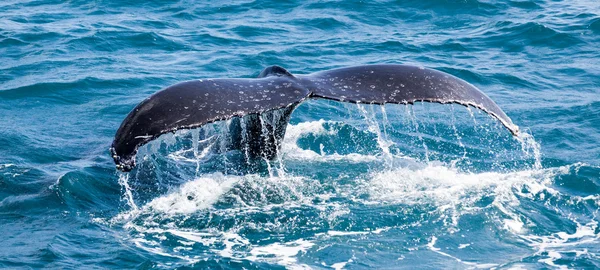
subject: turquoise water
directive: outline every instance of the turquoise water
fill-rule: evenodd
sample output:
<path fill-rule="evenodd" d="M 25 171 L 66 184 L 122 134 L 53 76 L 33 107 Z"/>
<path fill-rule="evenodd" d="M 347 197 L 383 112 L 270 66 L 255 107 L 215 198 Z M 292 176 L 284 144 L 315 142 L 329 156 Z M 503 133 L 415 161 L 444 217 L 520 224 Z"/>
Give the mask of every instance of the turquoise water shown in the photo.
<path fill-rule="evenodd" d="M 358 268 L 589 268 L 600 267 L 600 232 L 598 213 L 600 200 L 600 5 L 595 1 L 444 1 L 239 1 L 229 4 L 174 1 L 7 1 L 0 4 L 0 266 L 8 268 L 310 268 L 325 269 Z M 293 114 L 280 159 L 265 164 L 258 173 L 243 174 L 239 153 L 214 154 L 204 151 L 213 141 L 204 139 L 203 134 L 219 135 L 223 124 L 165 136 L 140 149 L 137 168 L 129 174 L 117 173 L 108 150 L 118 127 L 129 111 L 144 98 L 168 85 L 196 78 L 255 77 L 267 65 L 281 65 L 297 75 L 339 67 L 377 63 L 396 63 L 420 65 L 444 71 L 468 81 L 490 96 L 524 132 L 521 138 L 514 138 L 496 121 L 478 110 L 452 105 L 429 104 L 372 106 L 312 100 L 302 104 Z"/>

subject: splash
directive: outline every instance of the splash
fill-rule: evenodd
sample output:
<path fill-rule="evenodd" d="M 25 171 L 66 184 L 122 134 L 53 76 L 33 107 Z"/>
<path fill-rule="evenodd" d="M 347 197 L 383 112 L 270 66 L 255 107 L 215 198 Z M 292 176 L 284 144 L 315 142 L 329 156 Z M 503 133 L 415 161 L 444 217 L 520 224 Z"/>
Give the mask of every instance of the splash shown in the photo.
<path fill-rule="evenodd" d="M 288 243 L 275 243 L 265 246 L 252 248 L 250 251 L 251 256 L 245 258 L 252 261 L 262 261 L 273 262 L 285 266 L 291 267 L 295 269 L 312 269 L 307 265 L 297 264 L 297 259 L 294 257 L 301 252 L 304 252 L 315 245 L 314 243 L 303 239 L 299 239 Z"/>
<path fill-rule="evenodd" d="M 467 159 L 467 151 L 465 146 L 462 141 L 462 136 L 460 135 L 456 126 L 456 119 L 455 115 L 454 106 L 450 106 L 451 112 L 451 123 L 452 129 L 457 140 L 458 144 L 461 148 L 463 153 L 461 157 L 452 161 L 451 165 L 454 169 L 459 161 Z"/>
<path fill-rule="evenodd" d="M 585 252 L 584 248 L 569 248 L 584 245 L 596 245 L 600 237 L 595 232 L 598 223 L 591 222 L 579 226 L 575 233 L 560 232 L 552 235 L 537 235 L 531 231 L 529 216 L 520 209 L 520 204 L 545 199 L 561 199 L 561 193 L 552 186 L 555 177 L 577 171 L 577 165 L 546 169 L 535 169 L 506 173 L 494 172 L 476 173 L 462 172 L 457 169 L 434 163 L 416 165 L 372 173 L 358 182 L 346 182 L 342 179 L 331 179 L 329 183 L 306 177 L 288 178 L 255 175 L 237 176 L 218 174 L 204 175 L 173 190 L 126 214 L 129 218 L 123 226 L 131 231 L 134 244 L 150 253 L 179 259 L 182 265 L 192 265 L 202 258 L 227 258 L 280 265 L 290 268 L 303 268 L 310 267 L 302 257 L 307 256 L 342 239 L 376 239 L 376 235 L 401 237 L 407 225 L 374 222 L 370 228 L 361 221 L 352 222 L 350 227 L 340 226 L 356 213 L 352 209 L 360 206 L 380 215 L 387 213 L 386 207 L 427 210 L 429 218 L 421 218 L 407 226 L 427 230 L 427 224 L 440 222 L 441 227 L 432 230 L 435 234 L 425 246 L 438 254 L 470 267 L 490 267 L 502 263 L 497 261 L 471 262 L 455 251 L 476 247 L 477 243 L 464 243 L 450 250 L 438 246 L 436 240 L 461 235 L 461 221 L 470 216 L 487 215 L 496 229 L 514 236 L 532 249 L 532 256 L 537 256 L 541 262 L 551 266 L 565 252 Z M 346 262 L 323 262 L 322 265 L 346 266 L 357 260 L 348 257 Z M 205 255 L 196 258 L 194 250 L 204 250 Z M 291 236 L 291 241 L 286 237 L 273 239 L 276 234 Z M 300 238 L 293 238 L 299 231 L 303 231 Z M 410 212 L 398 214 L 410 217 Z M 357 230 L 352 227 L 365 228 Z"/>
<path fill-rule="evenodd" d="M 122 193 L 124 194 L 123 198 L 126 202 L 129 207 L 134 211 L 138 211 L 139 209 L 134 200 L 132 190 L 128 182 L 129 180 L 129 174 L 127 174 L 119 173 L 119 183 L 122 187 L 124 192 Z"/>
<path fill-rule="evenodd" d="M 309 134 L 313 135 L 336 136 L 338 130 L 332 127 L 327 128 L 324 126 L 339 123 L 332 121 L 326 121 L 322 119 L 317 121 L 303 122 L 296 125 L 289 125 L 282 145 L 281 154 L 282 161 L 291 160 L 295 160 L 317 162 L 346 161 L 358 163 L 361 162 L 373 162 L 379 159 L 376 155 L 363 155 L 365 154 L 352 153 L 344 155 L 335 153 L 327 155 L 323 152 L 324 148 L 322 146 L 320 153 L 310 150 L 301 148 L 298 144 L 299 139 Z"/>
<path fill-rule="evenodd" d="M 406 243 L 418 243 L 400 257 L 405 261 L 420 248 L 425 248 L 468 267 L 490 267 L 501 265 L 502 261 L 481 260 L 473 262 L 456 252 L 476 248 L 478 243 L 461 243 L 450 249 L 439 242 L 468 232 L 460 225 L 473 216 L 483 216 L 498 233 L 510 234 L 510 239 L 521 241 L 540 262 L 550 265 L 560 258 L 564 246 L 597 243 L 594 224 L 589 222 L 576 234 L 536 235 L 532 232 L 530 213 L 522 213 L 521 204 L 561 198 L 561 193 L 552 183 L 558 176 L 571 173 L 574 165 L 542 169 L 539 145 L 527 132 L 519 141 L 523 155 L 534 160 L 534 167 L 519 170 L 471 172 L 460 167 L 459 162 L 469 158 L 467 152 L 479 149 L 465 142 L 467 135 L 460 133 L 453 110 L 449 126 L 429 127 L 427 121 L 419 122 L 412 107 L 406 111 L 407 120 L 416 133 L 399 133 L 396 125 L 388 120 L 385 107 L 378 112 L 369 105 L 360 104 L 355 107 L 360 117 L 360 122 L 312 121 L 288 125 L 278 158 L 273 162 L 267 162 L 266 174 L 233 175 L 225 173 L 202 173 L 202 164 L 208 159 L 208 150 L 223 144 L 218 135 L 220 129 L 202 134 L 191 133 L 192 143 L 190 148 L 174 152 L 170 159 L 176 162 L 184 161 L 194 165 L 194 180 L 170 187 L 168 191 L 146 202 L 136 205 L 127 177 L 119 178 L 129 209 L 112 220 L 128 230 L 135 245 L 151 253 L 176 259 L 179 265 L 193 265 L 203 258 L 222 258 L 279 265 L 288 268 L 306 268 L 313 267 L 304 258 L 320 251 L 320 246 L 329 249 L 336 242 L 395 237 L 412 238 L 403 231 L 414 227 L 429 233 L 428 242 L 419 244 L 418 238 Z M 398 151 L 397 134 L 416 137 L 425 150 L 425 160 Z M 340 142 L 340 136 L 348 136 L 349 129 L 365 143 L 373 143 L 375 149 L 359 153 L 343 153 L 344 141 Z M 459 157 L 448 162 L 434 160 L 432 154 L 437 143 L 453 140 Z M 318 163 L 326 165 L 333 174 L 323 179 L 312 172 L 286 170 L 286 164 L 302 165 Z M 319 265 L 341 269 L 361 259 L 353 255 L 334 261 L 320 261 Z M 265 126 L 281 120 L 276 116 L 258 119 Z M 426 131 L 433 131 L 436 136 L 450 135 L 450 139 L 432 140 Z M 384 224 L 376 218 L 362 216 L 364 211 L 389 221 Z M 360 165 L 367 168 L 367 173 L 355 171 Z M 308 143 L 319 144 L 304 147 L 300 144 L 309 138 Z M 493 129 L 479 127 L 479 131 L 493 133 Z M 174 137 L 172 144 L 190 134 Z M 195 254 L 194 250 L 202 250 L 202 255 Z"/>
<path fill-rule="evenodd" d="M 374 106 L 369 106 L 370 111 L 368 112 L 366 108 L 362 104 L 358 103 L 356 105 L 358 109 L 364 118 L 365 122 L 367 123 L 369 132 L 376 134 L 376 140 L 379 147 L 383 152 L 383 157 L 388 160 L 391 156 L 390 148 L 394 143 L 387 138 L 386 126 L 387 122 L 387 115 L 384 106 L 380 106 L 383 117 L 382 127 L 381 129 L 375 114 L 372 110 Z"/>
<path fill-rule="evenodd" d="M 429 153 L 429 149 L 419 130 L 420 126 L 413 108 L 413 105 L 408 105 L 407 104 L 406 109 L 407 114 L 413 125 L 418 137 L 422 144 L 423 148 L 425 151 L 425 161 L 428 162 L 430 161 Z"/>
<path fill-rule="evenodd" d="M 542 169 L 541 158 L 541 146 L 537 143 L 532 135 L 523 131 L 515 138 L 520 142 L 522 150 L 525 155 L 534 158 L 534 168 L 538 169 Z"/>
<path fill-rule="evenodd" d="M 214 174 L 202 177 L 193 181 L 187 182 L 175 191 L 165 196 L 159 197 L 153 200 L 144 206 L 145 210 L 165 213 L 173 215 L 176 214 L 188 214 L 196 212 L 203 209 L 209 208 L 213 204 L 239 180 L 233 177 L 225 177 L 221 174 Z"/>
<path fill-rule="evenodd" d="M 461 172 L 455 168 L 451 168 L 440 165 L 429 164 L 418 168 L 399 168 L 388 171 L 373 173 L 365 183 L 364 189 L 368 191 L 372 200 L 379 202 L 408 205 L 434 205 L 436 210 L 440 212 L 446 226 L 452 230 L 458 227 L 458 221 L 461 215 L 478 212 L 490 207 L 494 207 L 511 218 L 506 222 L 509 229 L 523 227 L 512 225 L 521 223 L 512 210 L 519 203 L 519 195 L 534 198 L 545 191 L 552 193 L 557 193 L 550 185 L 554 177 L 568 167 L 548 170 L 528 170 L 509 173 L 498 173 L 494 172 L 480 173 Z M 482 199 L 488 196 L 493 196 L 493 201 L 481 204 Z"/>

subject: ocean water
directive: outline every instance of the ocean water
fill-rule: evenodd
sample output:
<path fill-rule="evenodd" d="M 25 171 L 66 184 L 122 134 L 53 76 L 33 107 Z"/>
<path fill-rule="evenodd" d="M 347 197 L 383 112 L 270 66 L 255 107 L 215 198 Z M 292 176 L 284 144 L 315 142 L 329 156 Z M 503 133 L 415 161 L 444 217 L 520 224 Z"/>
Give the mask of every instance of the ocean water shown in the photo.
<path fill-rule="evenodd" d="M 1 1 L 0 7 L 0 268 L 157 268 L 272 269 L 469 268 L 524 269 L 549 268 L 600 268 L 600 49 L 600 4 L 596 1 L 540 1 L 434 0 L 406 1 L 242 1 L 198 3 L 184 0 L 156 1 Z M 115 132 L 129 111 L 145 97 L 173 83 L 200 78 L 256 77 L 265 66 L 280 65 L 297 75 L 340 67 L 376 63 L 414 64 L 447 72 L 472 83 L 493 99 L 524 132 L 516 139 L 496 121 L 480 111 L 459 106 L 434 104 L 396 105 L 358 105 L 319 100 L 305 101 L 293 114 L 279 159 L 261 164 L 259 171 L 245 172 L 238 152 L 215 154 L 206 150 L 219 142 L 225 122 L 163 136 L 140 149 L 137 168 L 128 174 L 117 172 L 108 150 Z"/>

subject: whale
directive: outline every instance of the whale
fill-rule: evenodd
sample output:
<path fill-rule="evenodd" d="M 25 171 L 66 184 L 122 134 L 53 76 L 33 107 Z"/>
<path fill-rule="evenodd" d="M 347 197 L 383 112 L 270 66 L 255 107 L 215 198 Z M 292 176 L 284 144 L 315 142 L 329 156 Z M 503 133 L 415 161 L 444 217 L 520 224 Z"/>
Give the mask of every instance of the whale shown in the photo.
<path fill-rule="evenodd" d="M 158 91 L 139 103 L 125 118 L 116 132 L 110 150 L 117 169 L 124 172 L 131 171 L 135 166 L 135 157 L 139 147 L 167 133 L 172 133 L 182 129 L 194 129 L 216 121 L 231 120 L 229 127 L 231 138 L 228 148 L 244 151 L 249 159 L 255 158 L 272 159 L 277 157 L 291 114 L 298 105 L 308 99 L 326 99 L 342 102 L 372 104 L 413 104 L 417 102 L 431 102 L 445 104 L 458 104 L 479 109 L 496 119 L 514 135 L 518 137 L 519 129 L 497 104 L 479 89 L 467 82 L 450 74 L 433 69 L 418 66 L 395 64 L 379 64 L 337 68 L 303 75 L 294 75 L 281 66 L 271 66 L 266 68 L 255 78 L 218 78 L 193 80 L 179 83 Z"/>

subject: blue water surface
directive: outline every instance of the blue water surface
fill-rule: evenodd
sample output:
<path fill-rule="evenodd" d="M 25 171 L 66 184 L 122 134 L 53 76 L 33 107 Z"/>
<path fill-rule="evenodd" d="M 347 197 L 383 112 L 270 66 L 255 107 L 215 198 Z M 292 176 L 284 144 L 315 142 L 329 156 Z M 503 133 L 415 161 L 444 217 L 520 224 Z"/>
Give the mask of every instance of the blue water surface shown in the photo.
<path fill-rule="evenodd" d="M 507 0 L 329 1 L 128 1 L 27 1 L 3 0 L 0 7 L 0 268 L 218 268 L 312 268 L 319 269 L 422 268 L 600 268 L 600 66 L 600 4 L 596 1 Z M 512 137 L 497 121 L 477 110 L 454 105 L 427 104 L 375 106 L 312 100 L 303 103 L 293 114 L 279 159 L 261 164 L 259 171 L 245 172 L 238 152 L 216 154 L 206 150 L 219 142 L 224 123 L 164 136 L 139 150 L 137 168 L 129 174 L 118 173 L 108 151 L 115 132 L 129 111 L 147 96 L 173 83 L 199 78 L 256 77 L 265 66 L 279 65 L 298 75 L 340 67 L 376 63 L 414 64 L 447 72 L 472 83 L 492 98 L 523 131 L 519 138 Z"/>

